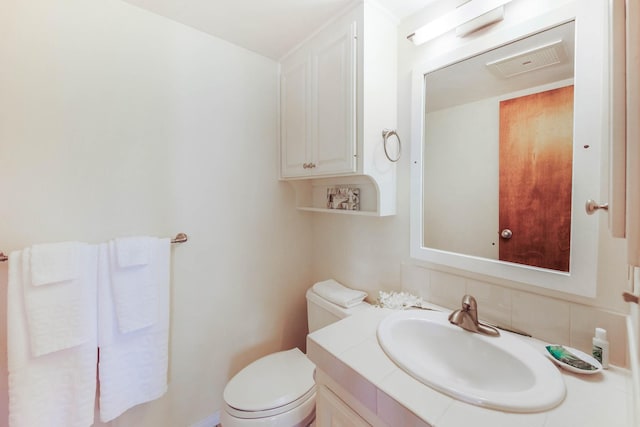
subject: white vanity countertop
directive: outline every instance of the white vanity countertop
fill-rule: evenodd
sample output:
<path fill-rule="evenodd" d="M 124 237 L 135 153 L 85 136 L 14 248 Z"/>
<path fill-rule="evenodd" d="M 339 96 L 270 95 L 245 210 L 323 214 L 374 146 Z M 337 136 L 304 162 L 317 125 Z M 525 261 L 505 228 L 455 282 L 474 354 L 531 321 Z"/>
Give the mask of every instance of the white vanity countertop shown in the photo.
<path fill-rule="evenodd" d="M 468 426 L 471 419 L 474 426 L 563 427 L 570 426 L 593 427 L 625 427 L 633 425 L 631 379 L 629 370 L 613 367 L 595 375 L 580 375 L 561 370 L 567 389 L 566 399 L 558 406 L 546 412 L 523 414 L 510 413 L 478 407 L 449 397 L 419 382 L 403 371 L 389 359 L 378 344 L 376 330 L 380 320 L 396 311 L 373 307 L 310 334 L 307 339 L 307 354 L 316 366 L 356 398 L 369 410 L 388 425 L 396 426 L 411 425 L 428 425 L 440 427 L 457 427 Z M 544 341 L 521 337 L 544 353 Z"/>

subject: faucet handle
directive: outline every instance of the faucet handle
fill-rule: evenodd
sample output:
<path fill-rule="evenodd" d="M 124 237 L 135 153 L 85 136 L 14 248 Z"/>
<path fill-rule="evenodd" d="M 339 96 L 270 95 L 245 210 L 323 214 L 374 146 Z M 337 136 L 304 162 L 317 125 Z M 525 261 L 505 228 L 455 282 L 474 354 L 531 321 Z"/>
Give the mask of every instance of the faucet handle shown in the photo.
<path fill-rule="evenodd" d="M 471 310 L 476 309 L 477 305 L 477 303 L 474 297 L 468 294 L 463 296 L 462 301 L 462 306 L 464 310 Z"/>

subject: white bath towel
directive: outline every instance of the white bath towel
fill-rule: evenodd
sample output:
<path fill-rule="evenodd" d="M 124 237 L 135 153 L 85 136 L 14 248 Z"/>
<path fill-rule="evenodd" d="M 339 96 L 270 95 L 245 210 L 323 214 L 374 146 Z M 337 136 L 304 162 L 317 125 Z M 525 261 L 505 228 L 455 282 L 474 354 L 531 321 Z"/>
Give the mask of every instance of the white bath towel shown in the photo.
<path fill-rule="evenodd" d="M 314 284 L 312 288 L 314 292 L 331 302 L 346 308 L 350 308 L 360 303 L 366 298 L 367 294 L 364 292 L 351 289 L 344 286 L 333 279 L 322 281 Z"/>
<path fill-rule="evenodd" d="M 149 283 L 153 283 L 157 291 L 156 306 L 157 320 L 152 326 L 125 333 L 120 330 L 118 317 L 113 296 L 112 276 L 115 262 L 108 244 L 100 245 L 98 273 L 98 307 L 99 377 L 99 394 L 100 418 L 104 423 L 114 419 L 133 406 L 159 398 L 167 391 L 169 323 L 169 277 L 170 243 L 169 239 L 155 239 L 151 246 L 148 268 L 150 268 Z"/>
<path fill-rule="evenodd" d="M 93 424 L 96 383 L 96 363 L 97 357 L 96 338 L 95 295 L 96 247 L 86 246 L 79 253 L 80 277 L 83 281 L 83 288 L 91 290 L 84 294 L 87 306 L 93 307 L 93 315 L 87 318 L 92 333 L 83 344 L 73 347 L 35 357 L 31 351 L 25 307 L 25 293 L 23 288 L 32 284 L 30 269 L 30 249 L 11 253 L 9 259 L 9 277 L 7 295 L 7 341 L 9 389 L 9 427 L 86 427 Z"/>
<path fill-rule="evenodd" d="M 159 239 L 148 237 L 135 237 L 114 240 L 109 242 L 109 250 L 112 293 L 119 331 L 125 333 L 134 331 L 151 326 L 158 320 L 158 312 L 159 300 L 157 278 L 157 262 L 152 261 L 152 249 Z"/>
<path fill-rule="evenodd" d="M 34 286 L 59 282 L 66 281 L 77 278 L 79 274 L 79 254 L 80 244 L 77 242 L 60 242 L 62 243 L 43 244 L 39 244 L 31 246 L 31 257 L 30 261 L 31 271 L 31 281 Z"/>
<path fill-rule="evenodd" d="M 95 295 L 95 261 L 90 265 L 82 264 L 83 274 L 80 274 L 80 254 L 87 251 L 88 244 L 74 242 L 35 245 L 31 248 L 25 250 L 23 256 L 30 260 L 23 266 L 30 269 L 30 282 L 23 283 L 24 301 L 32 355 L 38 356 L 79 345 L 88 341 L 91 336 L 95 336 L 95 318 L 96 312 L 95 297 L 91 304 L 86 303 L 91 295 Z"/>
<path fill-rule="evenodd" d="M 115 238 L 115 245 L 117 265 L 120 268 L 126 268 L 144 266 L 149 264 L 151 247 L 154 239 L 146 236 L 117 238 Z"/>

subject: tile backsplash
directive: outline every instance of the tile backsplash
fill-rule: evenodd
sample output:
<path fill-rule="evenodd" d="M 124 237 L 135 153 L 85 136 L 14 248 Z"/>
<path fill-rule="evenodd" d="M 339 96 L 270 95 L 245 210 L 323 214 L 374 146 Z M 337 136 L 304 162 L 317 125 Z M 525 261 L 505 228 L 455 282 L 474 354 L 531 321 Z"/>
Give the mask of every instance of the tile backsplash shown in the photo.
<path fill-rule="evenodd" d="M 594 307 L 513 289 L 411 264 L 402 264 L 402 290 L 419 296 L 430 302 L 451 309 L 459 308 L 462 296 L 467 293 L 473 295 L 478 302 L 479 319 L 524 331 L 541 340 L 556 344 L 568 345 L 590 354 L 595 327 L 607 329 L 610 346 L 610 363 L 622 367 L 629 367 L 625 315 Z"/>

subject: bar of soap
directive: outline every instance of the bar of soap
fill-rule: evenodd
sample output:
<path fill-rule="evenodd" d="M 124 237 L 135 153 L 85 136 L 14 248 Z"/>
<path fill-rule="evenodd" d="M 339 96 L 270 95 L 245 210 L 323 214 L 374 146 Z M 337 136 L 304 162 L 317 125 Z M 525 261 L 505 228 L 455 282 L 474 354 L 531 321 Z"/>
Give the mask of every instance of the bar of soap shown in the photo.
<path fill-rule="evenodd" d="M 599 372 L 602 370 L 602 365 L 594 358 L 578 350 L 572 348 L 559 345 L 548 345 L 546 348 L 554 362 L 563 368 L 573 372 L 585 374 L 591 374 Z"/>

